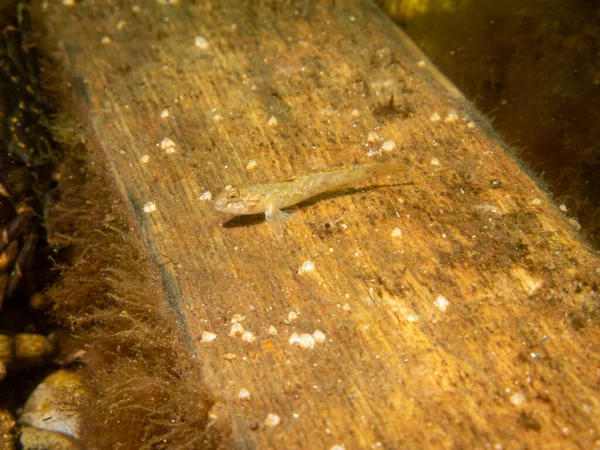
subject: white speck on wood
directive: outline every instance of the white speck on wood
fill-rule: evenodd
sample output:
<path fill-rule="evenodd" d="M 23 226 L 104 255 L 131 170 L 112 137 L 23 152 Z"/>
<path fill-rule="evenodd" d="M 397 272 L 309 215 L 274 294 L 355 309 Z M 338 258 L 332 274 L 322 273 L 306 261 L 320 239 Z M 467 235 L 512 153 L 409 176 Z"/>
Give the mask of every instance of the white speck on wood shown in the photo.
<path fill-rule="evenodd" d="M 145 164 L 147 164 L 149 162 L 150 158 L 150 156 L 146 154 L 140 157 L 140 163 Z"/>
<path fill-rule="evenodd" d="M 401 237 L 402 235 L 402 233 L 400 229 L 401 228 L 395 227 L 391 234 L 392 237 Z"/>
<path fill-rule="evenodd" d="M 203 331 L 202 333 L 201 340 L 203 342 L 210 342 L 216 339 L 217 335 L 213 333 L 207 331 Z"/>
<path fill-rule="evenodd" d="M 199 200 L 205 201 L 210 200 L 212 199 L 212 195 L 210 191 L 205 191 L 199 198 Z"/>
<path fill-rule="evenodd" d="M 386 140 L 382 146 L 382 150 L 388 152 L 392 151 L 396 148 L 396 144 L 394 140 L 390 139 L 388 140 Z"/>
<path fill-rule="evenodd" d="M 511 403 L 515 405 L 519 405 L 527 401 L 524 395 L 520 393 L 514 393 L 510 398 Z"/>
<path fill-rule="evenodd" d="M 149 213 L 153 212 L 157 210 L 157 206 L 153 202 L 149 201 L 144 205 L 143 209 L 145 213 Z"/>
<path fill-rule="evenodd" d="M 207 50 L 209 47 L 208 41 L 204 38 L 200 36 L 196 36 L 194 40 L 194 45 L 197 47 L 202 50 Z"/>
<path fill-rule="evenodd" d="M 314 348 L 316 343 L 314 337 L 308 333 L 304 333 L 300 335 L 300 340 L 299 344 L 301 348 L 308 349 L 312 349 Z"/>
<path fill-rule="evenodd" d="M 435 122 L 440 121 L 441 119 L 441 117 L 439 113 L 437 112 L 435 112 L 431 115 L 430 120 L 430 121 Z"/>
<path fill-rule="evenodd" d="M 407 310 L 403 308 L 402 308 L 401 312 L 405 319 L 409 322 L 416 322 L 418 321 L 418 317 L 417 314 L 412 311 Z"/>
<path fill-rule="evenodd" d="M 314 271 L 315 267 L 314 263 L 308 260 L 304 262 L 298 270 L 298 274 L 302 275 L 303 274 L 305 273 Z"/>
<path fill-rule="evenodd" d="M 268 126 L 273 127 L 277 125 L 278 123 L 278 121 L 276 117 L 275 116 L 271 116 L 268 121 L 267 124 Z"/>
<path fill-rule="evenodd" d="M 170 139 L 166 137 L 160 142 L 160 147 L 168 154 L 174 153 L 176 151 L 175 148 L 175 143 Z"/>
<path fill-rule="evenodd" d="M 281 420 L 279 416 L 275 414 L 271 413 L 270 412 L 264 422 L 267 427 L 274 427 L 280 424 Z"/>
<path fill-rule="evenodd" d="M 242 340 L 249 343 L 253 342 L 255 339 L 255 337 L 253 333 L 249 331 L 244 331 L 241 337 Z"/>
<path fill-rule="evenodd" d="M 236 323 L 232 325 L 230 332 L 230 336 L 242 335 L 244 332 L 244 328 L 242 324 L 240 323 Z"/>
<path fill-rule="evenodd" d="M 249 401 L 251 397 L 251 396 L 250 392 L 247 389 L 243 388 L 239 391 L 238 395 L 238 399 L 242 401 Z"/>
<path fill-rule="evenodd" d="M 252 159 L 250 160 L 249 160 L 246 166 L 247 171 L 248 170 L 252 170 L 256 169 L 258 165 L 256 161 Z"/>
<path fill-rule="evenodd" d="M 168 109 L 163 109 L 161 112 L 160 117 L 163 118 L 168 118 L 170 115 L 170 113 Z"/>
<path fill-rule="evenodd" d="M 267 332 L 271 335 L 274 336 L 278 334 L 278 332 L 276 328 L 272 325 L 268 328 Z"/>
<path fill-rule="evenodd" d="M 301 340 L 299 335 L 297 334 L 299 333 L 293 332 L 288 341 L 289 344 L 292 345 L 300 344 Z"/>
<path fill-rule="evenodd" d="M 458 114 L 453 110 L 451 110 L 448 114 L 446 118 L 443 120 L 446 122 L 453 122 L 458 120 L 459 118 Z"/>
<path fill-rule="evenodd" d="M 439 309 L 440 311 L 445 312 L 446 312 L 450 304 L 447 298 L 440 294 L 437 298 L 434 303 Z"/>
<path fill-rule="evenodd" d="M 317 343 L 321 344 L 325 342 L 326 341 L 326 337 L 324 333 L 323 332 L 319 330 L 315 330 L 313 334 L 314 339 L 316 342 Z"/>

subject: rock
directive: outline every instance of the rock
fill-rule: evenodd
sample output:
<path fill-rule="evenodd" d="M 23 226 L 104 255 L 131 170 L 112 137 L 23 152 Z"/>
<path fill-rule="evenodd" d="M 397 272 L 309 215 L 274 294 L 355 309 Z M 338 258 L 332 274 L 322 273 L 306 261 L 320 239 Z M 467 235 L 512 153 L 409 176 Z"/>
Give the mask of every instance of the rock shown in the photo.
<path fill-rule="evenodd" d="M 19 424 L 34 427 L 38 429 L 52 431 L 65 434 L 75 438 L 78 437 L 79 422 L 77 412 L 77 406 L 85 392 L 81 384 L 81 377 L 72 371 L 61 369 L 49 375 L 36 387 L 27 400 L 18 419 Z"/>
<path fill-rule="evenodd" d="M 2 303 L 3 305 L 5 295 L 6 287 L 10 279 L 10 274 L 6 273 L 2 273 L 4 274 L 0 274 L 0 312 L 2 309 Z"/>
<path fill-rule="evenodd" d="M 76 440 L 70 437 L 60 433 L 45 430 L 41 430 L 27 426 L 23 426 L 21 429 L 21 434 L 19 438 L 19 442 L 24 450 L 79 450 L 84 447 Z"/>
<path fill-rule="evenodd" d="M 54 341 L 43 335 L 30 333 L 20 333 L 14 336 L 14 345 L 13 343 L 15 364 L 21 368 L 34 366 L 42 364 L 51 358 L 56 349 L 56 345 Z"/>
<path fill-rule="evenodd" d="M 7 335 L 0 334 L 0 360 L 4 365 L 8 365 L 13 359 L 13 348 L 12 337 Z"/>
<path fill-rule="evenodd" d="M 16 422 L 14 416 L 7 410 L 0 409 L 0 449 L 7 450 L 14 450 L 16 447 L 16 435 L 15 430 Z"/>
<path fill-rule="evenodd" d="M 52 305 L 51 300 L 44 294 L 39 292 L 32 295 L 30 299 L 30 308 L 35 311 L 46 311 L 50 309 Z"/>

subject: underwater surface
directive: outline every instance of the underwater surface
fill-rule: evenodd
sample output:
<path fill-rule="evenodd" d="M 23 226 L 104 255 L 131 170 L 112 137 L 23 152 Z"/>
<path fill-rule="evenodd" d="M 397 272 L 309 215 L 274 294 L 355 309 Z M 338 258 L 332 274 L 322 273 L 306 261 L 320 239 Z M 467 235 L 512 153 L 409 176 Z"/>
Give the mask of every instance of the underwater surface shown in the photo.
<path fill-rule="evenodd" d="M 0 431 L 3 423 L 9 431 L 0 432 L 0 449 L 3 436 L 11 442 L 41 431 L 34 421 L 36 412 L 45 427 L 51 420 L 59 433 L 73 436 L 71 405 L 77 405 L 88 441 L 125 439 L 186 442 L 194 438 L 215 449 L 221 435 L 216 431 L 204 432 L 214 425 L 208 412 L 214 403 L 173 310 L 177 302 L 163 295 L 171 260 L 160 255 L 160 270 L 149 260 L 140 237 L 129 232 L 135 230 L 123 217 L 128 217 L 109 181 L 110 171 L 84 166 L 85 140 L 74 115 L 60 119 L 56 111 L 70 111 L 74 106 L 57 100 L 69 96 L 43 85 L 44 75 L 51 81 L 53 60 L 41 51 L 38 54 L 26 1 L 14 0 L 13 5 L 0 9 L 0 129 L 5 151 L 0 155 L 0 225 L 4 228 L 0 259 Z M 597 57 L 600 10 L 592 2 L 533 1 L 522 3 L 511 0 L 502 4 L 488 4 L 481 1 L 381 1 L 445 74 L 493 121 L 495 127 L 528 166 L 533 167 L 561 209 L 597 245 L 600 243 L 600 184 L 596 170 L 598 164 L 598 97 L 600 96 L 600 64 Z M 340 367 L 343 351 L 359 362 L 360 377 L 368 373 L 384 382 L 370 382 L 379 398 L 387 406 L 399 370 L 416 380 L 415 393 L 436 393 L 436 386 L 427 384 L 429 376 L 417 379 L 425 371 L 428 351 L 420 332 L 400 333 L 398 323 L 409 329 L 419 316 L 402 306 L 407 289 L 401 284 L 411 276 L 410 267 L 421 270 L 419 259 L 435 262 L 430 252 L 433 246 L 407 243 L 406 252 L 392 246 L 400 244 L 403 230 L 395 228 L 387 234 L 392 240 L 388 248 L 371 244 L 371 235 L 364 233 L 362 241 L 370 257 L 393 258 L 400 262 L 383 276 L 388 264 L 379 263 L 367 297 L 349 300 L 342 308 L 322 293 L 322 282 L 311 280 L 311 273 L 329 273 L 324 279 L 339 279 L 328 265 L 355 260 L 363 255 L 351 247 L 324 247 L 330 260 L 305 261 L 290 273 L 278 274 L 268 268 L 288 267 L 287 261 L 297 261 L 298 249 L 271 252 L 262 260 L 266 248 L 260 245 L 239 245 L 245 253 L 238 266 L 245 277 L 226 278 L 231 285 L 210 282 L 209 272 L 229 277 L 230 265 L 192 266 L 191 272 L 207 279 L 189 286 L 203 304 L 199 321 L 227 326 L 226 339 L 239 338 L 244 347 L 257 337 L 239 322 L 264 319 L 263 308 L 254 307 L 257 301 L 265 301 L 269 312 L 274 307 L 286 311 L 285 325 L 298 318 L 296 311 L 286 312 L 292 302 L 305 309 L 299 324 L 319 323 L 331 313 L 331 334 L 339 333 L 341 346 L 332 352 L 331 367 Z M 576 332 L 583 329 L 591 347 L 578 349 L 588 359 L 594 341 L 590 338 L 595 310 L 588 312 L 588 305 L 597 305 L 595 277 L 580 269 L 577 287 L 558 291 L 563 297 L 555 296 L 552 287 L 566 279 L 565 286 L 575 285 L 560 273 L 538 278 L 531 266 L 513 264 L 528 249 L 520 244 L 515 250 L 499 251 L 502 234 L 509 226 L 501 225 L 471 255 L 466 264 L 506 279 L 504 268 L 512 271 L 509 276 L 526 281 L 527 295 L 560 319 L 554 330 L 567 328 L 566 346 L 578 342 Z M 495 335 L 516 342 L 522 335 L 534 336 L 535 312 L 518 315 L 520 303 L 502 308 L 499 314 L 527 317 L 510 331 L 501 316 L 478 314 L 487 320 L 481 328 L 470 314 L 474 310 L 462 295 L 434 294 L 430 301 L 435 314 L 447 313 L 451 320 L 439 321 L 432 315 L 427 339 L 437 345 L 435 333 L 479 371 L 480 397 L 487 399 L 491 364 L 485 348 Z M 258 380 L 252 398 L 260 398 L 259 391 L 286 382 L 283 371 L 270 370 L 269 378 L 263 378 L 264 367 L 277 367 L 271 358 L 276 327 L 263 327 L 264 351 L 252 351 Z M 396 346 L 387 348 L 389 360 L 382 367 L 378 354 L 371 364 L 362 357 L 381 348 L 362 346 L 369 320 Z M 288 339 L 281 331 L 278 345 L 285 350 L 293 345 L 309 350 L 326 342 L 324 331 L 292 333 Z M 549 429 L 540 411 L 522 412 L 512 418 L 524 433 Z M 323 242 L 347 227 L 338 220 L 323 222 L 312 218 L 311 230 Z M 300 288 L 283 294 L 264 293 L 271 280 L 253 283 L 264 274 L 276 280 L 290 280 Z M 524 366 L 544 357 L 545 334 L 527 341 L 534 351 L 518 359 Z M 433 281 L 440 284 L 455 284 L 445 261 L 462 260 L 465 253 L 436 252 L 446 271 Z M 480 357 L 475 363 L 465 352 L 464 337 L 459 332 L 475 328 Z M 584 380 L 577 389 L 595 389 L 596 379 L 592 369 L 574 372 L 580 378 L 563 376 L 571 384 L 571 379 Z M 52 409 L 37 411 L 43 392 L 64 392 L 60 405 L 49 403 Z M 200 345 L 218 345 L 217 334 L 197 326 L 198 334 L 190 335 Z M 215 353 L 214 367 L 228 367 L 237 357 L 235 353 Z M 302 374 L 310 381 L 315 368 L 333 376 L 340 370 L 323 370 L 325 358 Z M 328 391 L 326 403 L 333 403 L 337 393 L 342 405 L 347 405 L 348 396 L 336 388 Z M 234 403 L 249 405 L 250 390 L 241 389 Z M 516 393 L 508 397 L 509 409 L 525 401 L 525 395 Z M 269 413 L 263 423 L 270 428 L 279 425 L 280 416 Z M 353 282 L 358 265 L 353 262 L 338 266 L 351 274 Z M 414 285 L 420 288 L 432 279 L 425 269 Z M 415 370 L 412 357 L 404 359 L 405 341 L 414 347 Z M 386 380 L 384 366 L 402 354 Z M 196 36 L 194 47 L 207 51 L 208 42 Z M 383 165 L 359 166 L 359 171 L 391 169 Z M 219 260 L 218 252 L 200 252 L 200 258 Z M 249 435 L 258 435 L 259 422 L 252 419 Z M 86 3 L 63 0 L 62 7 L 86 6 Z M 233 311 L 222 299 L 245 312 L 227 317 Z M 554 256 L 562 247 L 546 247 L 546 252 Z M 297 391 L 280 389 L 282 400 Z M 394 110 L 394 97 L 381 110 Z M 256 168 L 257 160 L 248 160 L 247 171 Z M 243 292 L 243 304 L 235 304 L 237 292 Z M 478 298 L 487 305 L 491 290 Z M 225 227 L 225 236 L 242 230 Z M 512 361 L 516 353 L 505 350 L 504 356 Z M 157 33 L 156 39 L 168 41 L 168 34 Z M 228 189 L 236 200 L 241 189 Z M 455 423 L 463 429 L 462 418 L 457 413 Z M 120 32 L 126 21 L 114 22 Z M 388 293 L 385 279 L 397 294 Z M 586 419 L 572 426 L 579 431 Z M 338 257 L 351 248 L 348 259 Z M 442 410 L 437 402 L 429 411 Z M 420 213 L 428 210 L 407 205 Z M 346 360 L 345 367 L 352 367 L 352 358 Z M 106 35 L 101 46 L 112 42 Z M 88 12 L 77 12 L 82 21 Z M 156 23 L 157 16 L 143 16 Z M 229 291 L 221 298 L 219 288 Z M 98 22 L 111 20 L 98 15 Z M 555 387 L 562 396 L 564 386 Z M 315 414 L 320 422 L 325 414 Z"/>

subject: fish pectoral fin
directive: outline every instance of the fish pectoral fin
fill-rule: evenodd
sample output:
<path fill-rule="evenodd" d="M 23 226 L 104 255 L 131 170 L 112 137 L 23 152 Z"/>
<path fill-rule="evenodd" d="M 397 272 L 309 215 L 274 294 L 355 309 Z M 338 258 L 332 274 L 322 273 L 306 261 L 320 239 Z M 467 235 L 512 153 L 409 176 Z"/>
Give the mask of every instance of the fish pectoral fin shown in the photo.
<path fill-rule="evenodd" d="M 270 228 L 274 235 L 279 238 L 283 236 L 283 231 L 285 227 L 285 222 L 290 219 L 291 213 L 286 211 L 283 211 L 278 208 L 271 202 L 269 202 L 265 212 L 265 217 Z"/>

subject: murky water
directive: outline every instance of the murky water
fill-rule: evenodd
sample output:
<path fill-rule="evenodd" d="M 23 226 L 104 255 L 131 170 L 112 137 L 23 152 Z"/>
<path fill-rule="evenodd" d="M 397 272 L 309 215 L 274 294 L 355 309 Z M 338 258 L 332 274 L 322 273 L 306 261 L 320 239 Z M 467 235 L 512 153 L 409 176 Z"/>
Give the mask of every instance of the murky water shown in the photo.
<path fill-rule="evenodd" d="M 379 0 L 382 5 L 439 67 L 491 121 L 524 162 L 538 174 L 562 210 L 579 222 L 583 233 L 597 248 L 600 244 L 600 2 L 578 0 L 509 0 L 501 2 L 490 2 L 483 0 L 428 0 L 421 1 Z"/>

